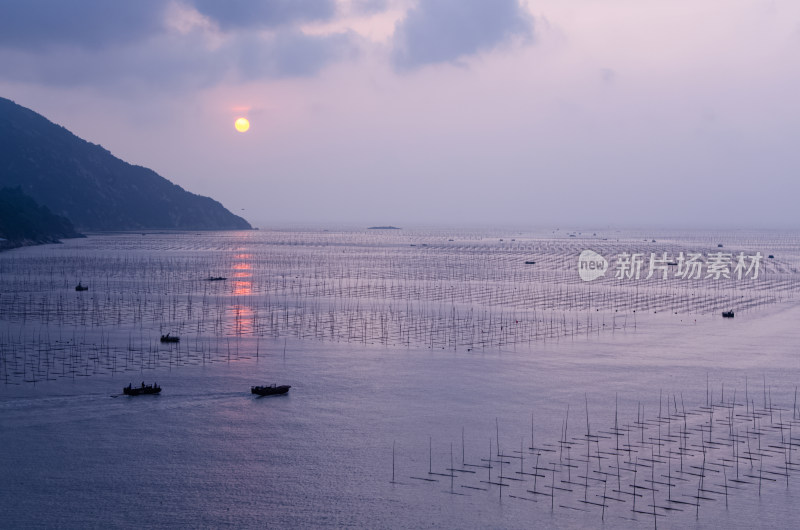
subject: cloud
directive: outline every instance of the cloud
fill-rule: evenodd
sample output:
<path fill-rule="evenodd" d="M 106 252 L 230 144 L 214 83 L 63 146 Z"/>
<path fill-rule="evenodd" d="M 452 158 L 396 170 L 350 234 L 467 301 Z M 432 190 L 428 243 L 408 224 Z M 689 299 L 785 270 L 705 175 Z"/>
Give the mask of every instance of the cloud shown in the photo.
<path fill-rule="evenodd" d="M 345 14 L 337 12 L 337 0 L 113 0 L 5 0 L 0 3 L 0 80 L 67 86 L 113 87 L 132 91 L 138 87 L 181 88 L 204 87 L 226 80 L 248 80 L 314 76 L 328 65 L 354 56 L 363 43 L 355 33 L 334 24 L 326 33 L 303 31 L 304 23 L 334 22 Z M 411 69 L 430 63 L 453 62 L 472 54 L 487 51 L 514 39 L 531 37 L 533 20 L 516 0 L 426 0 L 413 7 L 395 28 L 393 62 L 398 69 Z M 360 12 L 379 12 L 390 5 L 386 0 L 356 0 L 345 5 Z"/>
<path fill-rule="evenodd" d="M 226 30 L 242 28 L 274 28 L 296 23 L 330 20 L 336 13 L 336 4 L 334 0 L 193 0 L 192 5 L 200 12 L 218 23 L 221 29 Z"/>
<path fill-rule="evenodd" d="M 166 89 L 181 89 L 211 86 L 224 79 L 254 80 L 313 76 L 333 61 L 352 56 L 357 50 L 354 37 L 349 33 L 337 33 L 325 35 L 309 35 L 293 30 L 285 30 L 276 33 L 262 36 L 249 34 L 230 39 L 218 48 L 210 49 L 201 35 L 160 35 L 134 46 L 93 51 L 57 48 L 43 55 L 21 50 L 0 50 L 0 79 L 56 86 L 77 86 L 110 87 L 125 91 L 143 87 Z"/>
<path fill-rule="evenodd" d="M 350 7 L 351 11 L 358 14 L 373 14 L 385 11 L 388 9 L 389 5 L 388 0 L 352 0 Z"/>
<path fill-rule="evenodd" d="M 140 41 L 163 31 L 164 12 L 176 4 L 193 8 L 219 26 L 224 31 L 243 29 L 271 29 L 299 23 L 331 20 L 336 14 L 336 0 L 187 0 L 171 2 L 159 0 L 4 0 L 0 4 L 0 47 L 8 48 L 41 50 L 60 45 L 69 45 L 85 48 L 94 48 L 122 45 Z"/>
<path fill-rule="evenodd" d="M 402 70 L 412 69 L 429 64 L 454 62 L 466 56 L 490 50 L 515 38 L 531 38 L 533 33 L 533 19 L 516 0 L 430 0 L 421 2 L 409 11 L 405 19 L 397 24 L 394 39 L 393 61 L 396 68 Z"/>
<path fill-rule="evenodd" d="M 116 49 L 104 48 L 93 50 L 58 47 L 43 53 L 35 53 L 25 50 L 0 50 L 0 80 L 39 84 L 47 86 L 68 87 L 88 86 L 101 89 L 109 87 L 122 91 L 134 90 L 141 86 L 156 88 L 203 86 L 223 77 L 229 69 L 220 51 L 207 53 L 202 41 L 196 36 L 181 38 L 169 35 L 159 35 L 133 46 L 127 46 Z"/>
<path fill-rule="evenodd" d="M 257 2 L 196 0 L 170 4 L 154 0 L 120 1 L 98 0 L 24 0 L 11 0 L 0 4 L 0 80 L 34 83 L 55 86 L 89 86 L 133 90 L 139 87 L 177 88 L 183 89 L 209 86 L 226 79 L 257 79 L 313 76 L 330 63 L 353 55 L 357 48 L 355 35 L 349 32 L 306 34 L 297 27 L 300 22 L 333 16 L 335 6 L 331 0 L 274 0 Z"/>
<path fill-rule="evenodd" d="M 0 48 L 43 50 L 58 45 L 69 45 L 84 48 L 94 48 L 124 44 L 140 40 L 161 30 L 164 10 L 166 3 L 159 0 L 111 1 L 104 0 L 3 0 L 0 4 Z"/>
<path fill-rule="evenodd" d="M 325 35 L 308 35 L 298 31 L 282 31 L 272 36 L 243 42 L 238 44 L 239 68 L 240 76 L 247 80 L 260 78 L 305 77 L 313 75 L 332 62 L 357 53 L 354 36 L 349 33 L 337 33 Z"/>

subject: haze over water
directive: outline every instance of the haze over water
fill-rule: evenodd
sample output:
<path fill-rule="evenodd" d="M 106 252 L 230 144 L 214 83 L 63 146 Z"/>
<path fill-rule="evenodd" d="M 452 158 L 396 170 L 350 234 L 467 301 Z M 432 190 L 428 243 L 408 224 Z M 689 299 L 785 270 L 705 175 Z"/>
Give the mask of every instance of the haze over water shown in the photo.
<path fill-rule="evenodd" d="M 0 421 L 1 515 L 10 527 L 218 526 L 495 527 L 650 527 L 716 527 L 795 526 L 798 413 L 794 397 L 798 376 L 797 235 L 787 232 L 635 232 L 429 229 L 425 230 L 299 231 L 101 235 L 54 245 L 20 249 L 0 254 Z M 592 283 L 579 280 L 577 257 L 587 247 L 610 259 L 621 252 L 724 252 L 765 255 L 757 280 L 615 279 L 612 270 Z M 122 386 L 143 381 L 161 384 L 160 396 L 120 397 Z M 292 384 L 289 395 L 259 399 L 248 393 L 251 384 Z M 157 337 L 168 332 L 182 337 L 178 345 L 161 344 Z M 734 320 L 720 317 L 729 308 L 736 311 Z M 79 279 L 90 291 L 73 290 Z"/>

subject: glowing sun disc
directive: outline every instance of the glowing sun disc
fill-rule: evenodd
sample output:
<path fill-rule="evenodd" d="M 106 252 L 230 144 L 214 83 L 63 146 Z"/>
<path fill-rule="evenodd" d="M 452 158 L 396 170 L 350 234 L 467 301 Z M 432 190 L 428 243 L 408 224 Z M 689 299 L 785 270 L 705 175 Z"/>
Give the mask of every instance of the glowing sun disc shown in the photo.
<path fill-rule="evenodd" d="M 245 132 L 249 129 L 250 125 L 249 121 L 245 118 L 238 118 L 235 122 L 235 127 L 237 131 L 241 132 Z"/>

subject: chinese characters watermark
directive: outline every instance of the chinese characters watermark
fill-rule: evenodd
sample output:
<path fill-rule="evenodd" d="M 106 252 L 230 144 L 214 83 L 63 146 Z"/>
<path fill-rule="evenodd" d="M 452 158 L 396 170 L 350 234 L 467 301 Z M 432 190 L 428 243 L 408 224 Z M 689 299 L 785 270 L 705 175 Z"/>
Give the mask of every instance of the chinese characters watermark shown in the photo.
<path fill-rule="evenodd" d="M 724 252 L 709 252 L 704 255 L 697 252 L 681 252 L 674 258 L 667 252 L 645 254 L 624 252 L 615 256 L 613 268 L 615 278 L 619 280 L 662 279 L 674 278 L 685 279 L 738 279 L 749 278 L 755 281 L 759 276 L 761 263 L 763 256 L 759 251 L 751 255 L 741 252 L 737 255 Z M 609 268 L 609 262 L 601 255 L 591 250 L 584 250 L 580 255 L 578 261 L 579 275 L 583 281 L 591 281 L 605 275 Z"/>

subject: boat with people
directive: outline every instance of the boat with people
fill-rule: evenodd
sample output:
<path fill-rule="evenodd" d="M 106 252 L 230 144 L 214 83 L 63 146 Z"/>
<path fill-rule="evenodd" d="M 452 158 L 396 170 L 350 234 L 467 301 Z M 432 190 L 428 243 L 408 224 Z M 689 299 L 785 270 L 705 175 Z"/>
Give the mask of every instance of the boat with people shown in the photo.
<path fill-rule="evenodd" d="M 155 383 L 151 385 L 146 385 L 143 381 L 140 387 L 133 387 L 131 382 L 127 387 L 123 387 L 123 394 L 131 396 L 143 395 L 152 394 L 159 394 L 162 388 Z"/>
<path fill-rule="evenodd" d="M 160 342 L 165 343 L 176 343 L 180 342 L 180 338 L 177 336 L 172 336 L 168 333 L 165 335 L 161 335 L 160 340 Z"/>
<path fill-rule="evenodd" d="M 292 386 L 290 385 L 279 385 L 274 384 L 266 386 L 251 386 L 251 394 L 256 394 L 260 396 L 264 396 L 286 394 Z"/>
<path fill-rule="evenodd" d="M 206 278 L 206 281 L 223 281 L 228 279 L 225 277 L 219 276 L 217 277 L 210 277 Z"/>
<path fill-rule="evenodd" d="M 722 317 L 725 318 L 734 318 L 734 311 L 732 310 L 728 311 L 723 311 L 722 313 Z"/>

